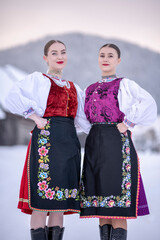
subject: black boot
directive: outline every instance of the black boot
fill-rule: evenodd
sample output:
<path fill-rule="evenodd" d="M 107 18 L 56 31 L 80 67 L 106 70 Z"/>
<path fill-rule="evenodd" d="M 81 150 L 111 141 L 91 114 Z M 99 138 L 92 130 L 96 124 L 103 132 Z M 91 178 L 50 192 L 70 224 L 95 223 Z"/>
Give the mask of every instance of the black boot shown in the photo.
<path fill-rule="evenodd" d="M 106 224 L 102 226 L 99 226 L 100 232 L 100 236 L 101 240 L 109 240 L 110 233 L 111 227 L 111 225 L 110 224 Z"/>
<path fill-rule="evenodd" d="M 62 240 L 63 235 L 64 231 L 64 228 L 60 228 L 59 226 L 55 226 L 53 227 L 49 227 L 48 230 L 48 240 Z"/>
<path fill-rule="evenodd" d="M 127 230 L 126 230 L 122 228 L 118 228 L 114 229 L 112 226 L 111 231 L 110 240 L 127 240 Z"/>
<path fill-rule="evenodd" d="M 43 228 L 33 229 L 31 229 L 31 240 L 48 240 L 48 234 L 47 227 Z"/>

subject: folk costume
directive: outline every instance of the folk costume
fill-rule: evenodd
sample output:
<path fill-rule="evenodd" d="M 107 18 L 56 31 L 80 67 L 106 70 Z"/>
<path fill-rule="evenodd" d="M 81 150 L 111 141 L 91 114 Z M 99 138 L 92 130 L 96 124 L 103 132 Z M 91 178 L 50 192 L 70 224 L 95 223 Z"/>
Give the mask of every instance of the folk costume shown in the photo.
<path fill-rule="evenodd" d="M 109 76 L 89 86 L 85 92 L 85 103 L 84 110 L 87 118 L 91 125 L 91 128 L 86 140 L 84 161 L 81 185 L 81 218 L 89 218 L 93 217 L 104 218 L 113 218 L 122 219 L 135 218 L 138 216 L 149 214 L 149 210 L 141 177 L 140 172 L 139 160 L 132 141 L 130 130 L 127 130 L 127 134 L 121 134 L 117 128 L 117 124 L 122 122 L 132 129 L 136 125 L 147 125 L 151 124 L 155 121 L 157 114 L 157 108 L 154 100 L 151 95 L 133 81 L 126 78 L 118 78 L 115 76 Z"/>
<path fill-rule="evenodd" d="M 35 72 L 16 84 L 11 90 L 6 100 L 6 105 L 11 112 L 17 114 L 22 115 L 26 118 L 35 113 L 38 115 L 47 119 L 47 123 L 44 129 L 38 129 L 36 125 L 32 133 L 32 137 L 28 146 L 25 164 L 22 177 L 18 207 L 23 213 L 31 214 L 33 210 L 52 212 L 57 211 L 63 211 L 64 214 L 79 213 L 80 211 L 79 185 L 80 179 L 80 144 L 76 133 L 75 124 L 78 129 L 78 117 L 81 111 L 80 105 L 81 99 L 81 94 L 82 90 L 75 84 L 69 81 L 63 80 L 48 74 L 43 74 L 39 72 Z"/>

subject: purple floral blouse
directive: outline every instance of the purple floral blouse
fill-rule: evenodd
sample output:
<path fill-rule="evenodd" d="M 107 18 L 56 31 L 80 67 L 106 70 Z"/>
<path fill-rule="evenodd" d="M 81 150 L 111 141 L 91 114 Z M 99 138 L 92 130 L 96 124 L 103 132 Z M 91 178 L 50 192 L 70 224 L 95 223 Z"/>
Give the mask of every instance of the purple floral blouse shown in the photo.
<path fill-rule="evenodd" d="M 121 79 L 123 78 L 118 78 L 109 82 L 97 82 L 89 86 L 86 90 L 85 106 L 84 109 L 86 116 L 88 120 L 91 124 L 99 122 L 122 122 L 124 119 L 124 114 L 120 111 L 117 97 L 118 95 L 118 91 L 120 83 Z"/>

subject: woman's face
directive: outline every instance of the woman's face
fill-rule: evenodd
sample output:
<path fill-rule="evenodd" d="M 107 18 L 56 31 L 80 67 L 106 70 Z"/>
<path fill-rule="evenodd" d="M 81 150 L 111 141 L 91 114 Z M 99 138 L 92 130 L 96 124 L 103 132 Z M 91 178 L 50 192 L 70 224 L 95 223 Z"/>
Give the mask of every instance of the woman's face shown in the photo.
<path fill-rule="evenodd" d="M 119 57 L 118 59 L 118 54 L 116 50 L 113 48 L 107 46 L 100 49 L 99 56 L 98 60 L 100 69 L 101 69 L 103 77 L 104 76 L 109 75 L 113 75 L 115 74 L 117 65 L 120 63 L 121 59 Z"/>
<path fill-rule="evenodd" d="M 63 69 L 66 65 L 67 61 L 67 57 L 66 50 L 65 46 L 61 43 L 55 42 L 57 43 L 53 43 L 49 48 L 48 51 L 48 55 L 43 57 L 44 59 L 47 63 L 49 67 L 49 70 L 56 71 L 58 70 L 59 71 Z"/>

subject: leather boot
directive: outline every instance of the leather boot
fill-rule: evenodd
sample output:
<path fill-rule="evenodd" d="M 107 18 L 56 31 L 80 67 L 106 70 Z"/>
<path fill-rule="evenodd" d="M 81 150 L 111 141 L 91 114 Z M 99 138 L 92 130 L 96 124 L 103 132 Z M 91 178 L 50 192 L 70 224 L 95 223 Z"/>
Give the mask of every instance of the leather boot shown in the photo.
<path fill-rule="evenodd" d="M 62 240 L 64 231 L 64 228 L 60 228 L 59 226 L 55 226 L 53 227 L 49 227 L 48 230 L 48 240 Z"/>
<path fill-rule="evenodd" d="M 100 232 L 100 236 L 101 240 L 109 240 L 110 235 L 111 225 L 110 224 L 106 224 L 102 226 L 99 226 Z"/>
<path fill-rule="evenodd" d="M 114 229 L 112 226 L 111 231 L 110 240 L 127 240 L 127 230 L 126 230 L 122 228 L 118 228 Z"/>
<path fill-rule="evenodd" d="M 33 229 L 31 229 L 31 240 L 48 240 L 48 234 L 47 227 L 43 228 Z"/>

